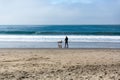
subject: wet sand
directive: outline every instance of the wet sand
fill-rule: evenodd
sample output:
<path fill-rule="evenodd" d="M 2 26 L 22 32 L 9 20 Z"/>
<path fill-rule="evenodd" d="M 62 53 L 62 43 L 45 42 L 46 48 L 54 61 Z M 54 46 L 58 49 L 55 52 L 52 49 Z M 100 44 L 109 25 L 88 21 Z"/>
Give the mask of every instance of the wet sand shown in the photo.
<path fill-rule="evenodd" d="M 120 50 L 118 49 L 0 49 L 0 80 L 120 80 Z"/>

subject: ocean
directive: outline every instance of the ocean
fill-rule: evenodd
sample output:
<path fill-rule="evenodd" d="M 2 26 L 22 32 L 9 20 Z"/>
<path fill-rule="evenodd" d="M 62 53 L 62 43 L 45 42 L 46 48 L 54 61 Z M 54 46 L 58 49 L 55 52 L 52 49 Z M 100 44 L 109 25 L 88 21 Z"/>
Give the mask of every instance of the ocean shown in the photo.
<path fill-rule="evenodd" d="M 63 41 L 62 45 L 64 49 L 64 40 L 67 35 L 69 39 L 69 48 L 120 48 L 120 25 L 0 25 L 0 48 L 58 48 L 58 46 L 57 42 L 62 40 Z"/>

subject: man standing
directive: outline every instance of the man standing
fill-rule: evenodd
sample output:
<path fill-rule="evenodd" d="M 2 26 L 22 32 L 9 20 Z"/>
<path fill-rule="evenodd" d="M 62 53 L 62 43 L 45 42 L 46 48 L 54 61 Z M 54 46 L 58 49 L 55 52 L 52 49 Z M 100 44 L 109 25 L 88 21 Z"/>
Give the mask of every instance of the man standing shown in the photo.
<path fill-rule="evenodd" d="M 65 42 L 65 48 L 68 48 L 68 37 L 66 35 Z"/>

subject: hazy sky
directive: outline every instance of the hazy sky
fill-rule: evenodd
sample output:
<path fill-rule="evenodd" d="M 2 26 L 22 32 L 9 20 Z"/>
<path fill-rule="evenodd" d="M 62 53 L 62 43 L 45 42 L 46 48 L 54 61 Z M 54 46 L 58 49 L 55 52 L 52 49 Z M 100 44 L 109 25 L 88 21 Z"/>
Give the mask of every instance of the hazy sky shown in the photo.
<path fill-rule="evenodd" d="M 0 0 L 0 24 L 36 24 L 36 25 L 41 24 L 120 24 L 120 0 Z"/>

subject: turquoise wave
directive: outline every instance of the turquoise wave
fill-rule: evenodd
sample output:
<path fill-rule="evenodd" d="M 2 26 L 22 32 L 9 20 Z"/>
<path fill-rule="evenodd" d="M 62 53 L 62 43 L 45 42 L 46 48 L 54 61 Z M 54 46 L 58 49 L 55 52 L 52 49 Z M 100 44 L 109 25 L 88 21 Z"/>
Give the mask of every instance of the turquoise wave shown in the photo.
<path fill-rule="evenodd" d="M 9 35 L 13 34 L 16 35 L 120 35 L 120 25 L 0 25 L 0 34 L 4 34 Z"/>
<path fill-rule="evenodd" d="M 120 35 L 120 32 L 40 32 L 28 31 L 30 32 L 26 31 L 0 31 L 0 34 L 5 34 L 9 35 L 13 34 L 20 35 Z"/>

